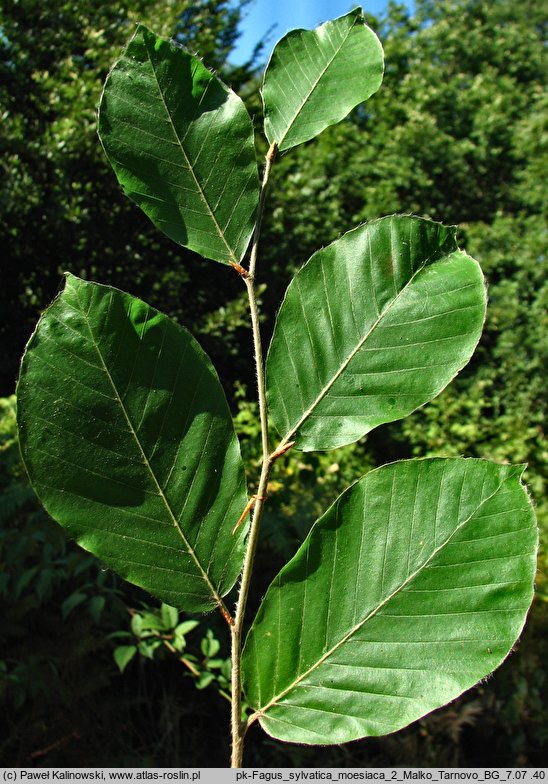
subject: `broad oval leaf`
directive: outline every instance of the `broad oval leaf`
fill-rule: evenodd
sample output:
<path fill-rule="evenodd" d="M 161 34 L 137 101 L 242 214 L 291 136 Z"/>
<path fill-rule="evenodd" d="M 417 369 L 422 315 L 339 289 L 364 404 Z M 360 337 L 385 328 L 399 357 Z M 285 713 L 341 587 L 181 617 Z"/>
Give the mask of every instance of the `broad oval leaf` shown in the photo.
<path fill-rule="evenodd" d="M 243 558 L 245 531 L 233 536 L 231 530 L 247 502 L 243 466 L 226 399 L 211 363 L 192 336 L 170 319 L 138 299 L 116 289 L 83 281 L 69 274 L 64 291 L 43 314 L 24 354 L 17 390 L 21 451 L 32 484 L 48 512 L 83 546 L 124 577 L 174 607 L 203 612 L 221 604 L 221 596 L 229 591 L 239 574 Z"/>
<path fill-rule="evenodd" d="M 108 158 L 125 193 L 139 205 L 156 226 L 176 242 L 214 260 L 224 263 L 239 262 L 245 253 L 251 235 L 258 202 L 258 172 L 256 163 L 252 122 L 241 99 L 208 70 L 199 59 L 173 43 L 162 39 L 140 24 L 120 60 L 115 64 L 106 81 L 99 109 L 99 135 Z"/>
<path fill-rule="evenodd" d="M 393 732 L 451 700 L 486 676 L 504 660 L 521 632 L 533 594 L 538 534 L 531 505 L 520 479 L 524 467 L 496 465 L 487 461 L 455 458 L 403 461 L 372 471 L 345 492 L 315 525 L 300 549 L 271 584 L 248 635 L 242 660 L 246 698 L 266 732 L 282 740 L 313 744 L 332 744 Z"/>
<path fill-rule="evenodd" d="M 382 81 L 384 63 L 382 46 L 374 32 L 365 25 L 362 11 L 358 8 L 341 17 L 326 23 L 312 31 L 298 29 L 290 32 L 280 40 L 274 49 L 266 69 L 262 91 L 265 115 L 265 133 L 270 143 L 275 142 L 280 150 L 286 150 L 316 136 L 329 126 L 342 120 L 354 107 L 368 99 L 379 87 Z"/>
<path fill-rule="evenodd" d="M 454 228 L 412 216 L 390 216 L 359 227 L 315 254 L 290 283 L 278 316 L 267 360 L 267 393 L 271 417 L 284 441 L 294 441 L 300 450 L 329 449 L 353 442 L 377 426 L 404 417 L 436 396 L 469 360 L 480 337 L 485 316 L 486 291 L 479 263 L 457 248 Z"/>

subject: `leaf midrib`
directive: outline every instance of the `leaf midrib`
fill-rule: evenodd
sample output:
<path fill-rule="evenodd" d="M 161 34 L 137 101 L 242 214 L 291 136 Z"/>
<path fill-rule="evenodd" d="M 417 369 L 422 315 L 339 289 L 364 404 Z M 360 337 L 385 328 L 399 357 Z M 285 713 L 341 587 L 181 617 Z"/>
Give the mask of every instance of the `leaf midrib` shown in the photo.
<path fill-rule="evenodd" d="M 230 260 L 234 262 L 238 261 L 236 254 L 227 241 L 225 236 L 219 224 L 202 187 L 194 171 L 193 167 L 184 147 L 181 139 L 174 124 L 171 114 L 168 109 L 166 102 L 149 49 L 145 35 L 144 42 L 147 55 L 164 109 L 168 118 L 172 131 L 179 147 L 202 200 L 215 227 L 216 232 L 224 244 L 228 252 Z"/>
<path fill-rule="evenodd" d="M 370 328 L 358 342 L 356 347 L 341 364 L 339 368 L 336 372 L 322 389 L 314 401 L 306 410 L 297 422 L 284 437 L 280 443 L 280 447 L 288 443 L 314 411 L 328 393 L 338 379 L 378 326 L 394 305 L 412 284 L 418 274 L 427 266 L 430 259 L 426 259 L 418 269 L 413 274 L 405 285 L 379 314 Z M 436 263 L 446 259 L 450 254 L 446 254 L 436 259 Z"/>
<path fill-rule="evenodd" d="M 124 417 L 132 437 L 138 449 L 144 464 L 154 484 L 158 495 L 161 499 L 170 518 L 186 549 L 188 554 L 194 562 L 200 574 L 217 605 L 222 609 L 224 605 L 222 599 L 213 585 L 207 573 L 204 569 L 195 551 L 186 537 L 154 472 L 128 413 L 125 407 L 115 383 L 106 364 L 98 343 L 95 338 L 91 324 L 85 311 L 81 306 L 78 289 L 75 289 L 76 298 L 80 307 L 80 312 L 88 330 L 92 344 L 95 349 L 104 372 L 110 384 L 121 411 Z"/>
<path fill-rule="evenodd" d="M 334 60 L 338 55 L 346 42 L 351 32 L 357 24 L 357 16 L 351 25 L 348 29 L 342 41 L 314 82 L 306 95 L 294 114 L 289 123 L 285 132 L 278 143 L 278 147 L 281 147 L 288 135 L 298 116 L 302 112 L 303 108 L 325 74 L 330 67 Z"/>
<path fill-rule="evenodd" d="M 447 538 L 437 547 L 433 550 L 430 556 L 393 591 L 383 600 L 361 621 L 342 637 L 340 641 L 321 656 L 319 660 L 270 701 L 267 705 L 257 710 L 250 720 L 264 717 L 269 709 L 276 706 L 284 697 L 292 691 L 307 677 L 319 667 L 349 639 L 373 617 L 391 600 L 421 573 L 450 541 L 479 511 L 485 504 L 499 492 L 503 485 L 511 479 L 513 475 L 505 477 L 491 494 L 486 497 L 463 522 L 459 524 Z"/>

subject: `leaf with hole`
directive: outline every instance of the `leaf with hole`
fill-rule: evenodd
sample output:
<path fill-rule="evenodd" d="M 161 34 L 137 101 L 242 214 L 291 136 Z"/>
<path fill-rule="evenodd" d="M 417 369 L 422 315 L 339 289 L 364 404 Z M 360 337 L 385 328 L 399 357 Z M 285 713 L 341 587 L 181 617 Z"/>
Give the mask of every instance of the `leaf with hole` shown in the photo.
<path fill-rule="evenodd" d="M 99 111 L 99 134 L 107 156 L 125 193 L 142 208 L 155 225 L 176 242 L 209 258 L 226 264 L 241 261 L 251 237 L 258 200 L 258 179 L 252 122 L 242 100 L 206 68 L 201 60 L 175 44 L 162 39 L 140 24 L 122 56 L 114 66 L 105 84 Z"/>
<path fill-rule="evenodd" d="M 267 393 L 271 417 L 284 442 L 293 441 L 299 450 L 330 449 L 356 441 L 378 425 L 402 418 L 435 397 L 470 359 L 480 337 L 485 316 L 486 294 L 482 273 L 478 263 L 457 247 L 454 228 L 412 216 L 391 216 L 361 226 L 315 254 L 290 283 L 278 316 L 267 360 Z"/>
<path fill-rule="evenodd" d="M 247 500 L 241 456 L 226 400 L 215 371 L 203 351 L 184 328 L 138 299 L 116 289 L 83 281 L 69 274 L 64 291 L 43 314 L 24 354 L 18 386 L 18 419 L 22 453 L 31 482 L 48 512 L 85 548 L 101 558 L 108 566 L 171 606 L 201 612 L 219 605 L 234 583 L 242 565 L 246 526 L 233 537 L 231 530 Z"/>
<path fill-rule="evenodd" d="M 370 472 L 345 492 L 317 523 L 293 559 L 282 569 L 269 588 L 248 635 L 243 656 L 244 688 L 248 700 L 265 731 L 277 738 L 291 742 L 329 744 L 393 732 L 451 700 L 489 674 L 504 660 L 521 632 L 533 594 L 538 534 L 530 501 L 520 479 L 524 467 L 492 464 L 488 461 L 456 458 L 401 461 Z"/>
<path fill-rule="evenodd" d="M 275 47 L 266 69 L 262 91 L 265 116 L 265 133 L 270 143 L 275 142 L 280 150 L 286 150 L 315 137 L 327 127 L 340 121 L 357 105 L 367 100 L 379 88 L 382 81 L 384 63 L 382 46 L 374 32 L 365 25 L 362 10 L 358 8 L 345 15 L 322 25 L 315 30 L 293 30 L 283 37 Z"/>

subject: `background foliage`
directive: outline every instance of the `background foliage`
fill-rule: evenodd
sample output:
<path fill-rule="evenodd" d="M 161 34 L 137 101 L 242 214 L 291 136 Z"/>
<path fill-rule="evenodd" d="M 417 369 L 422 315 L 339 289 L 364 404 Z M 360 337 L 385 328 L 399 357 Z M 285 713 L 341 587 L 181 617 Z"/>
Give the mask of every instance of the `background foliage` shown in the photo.
<path fill-rule="evenodd" d="M 293 454 L 281 460 L 271 483 L 250 617 L 279 564 L 292 555 L 314 519 L 342 489 L 373 466 L 411 455 L 480 456 L 499 461 L 528 462 L 527 476 L 542 528 L 537 597 L 522 643 L 492 679 L 445 708 L 393 736 L 320 750 L 276 743 L 253 727 L 249 739 L 247 765 L 477 765 L 542 764 L 547 740 L 546 675 L 548 618 L 545 562 L 548 527 L 544 489 L 547 446 L 543 430 L 546 309 L 544 196 L 546 112 L 543 11 L 535 1 L 417 0 L 415 14 L 393 3 L 383 20 L 369 18 L 385 46 L 387 70 L 381 91 L 343 122 L 284 156 L 276 163 L 265 222 L 260 265 L 265 340 L 288 280 L 310 254 L 359 222 L 394 212 L 413 212 L 460 226 L 459 243 L 481 262 L 489 284 L 489 310 L 484 336 L 470 365 L 437 399 L 404 421 L 377 429 L 360 443 L 327 453 Z M 1 117 L 0 242 L 3 249 L 0 295 L 0 394 L 12 395 L 20 355 L 38 315 L 59 289 L 63 269 L 123 288 L 176 317 L 195 334 L 211 356 L 231 400 L 251 477 L 258 465 L 258 421 L 252 393 L 254 385 L 245 301 L 238 278 L 165 240 L 119 190 L 95 135 L 95 109 L 105 76 L 137 19 L 187 44 L 243 96 L 256 119 L 261 111 L 256 61 L 236 70 L 227 64 L 245 2 L 164 0 L 126 2 L 6 0 L 0 9 L 0 107 Z M 220 697 L 228 648 L 223 629 L 211 615 L 175 646 L 177 620 L 148 607 L 147 596 L 118 582 L 93 559 L 73 546 L 39 508 L 26 482 L 17 451 L 13 397 L 5 397 L 0 408 L 0 619 L 0 700 L 3 704 L 0 758 L 8 765 L 178 764 L 191 758 L 197 765 L 225 764 L 228 754 L 228 703 Z M 120 675 L 112 651 L 123 646 L 139 650 Z"/>

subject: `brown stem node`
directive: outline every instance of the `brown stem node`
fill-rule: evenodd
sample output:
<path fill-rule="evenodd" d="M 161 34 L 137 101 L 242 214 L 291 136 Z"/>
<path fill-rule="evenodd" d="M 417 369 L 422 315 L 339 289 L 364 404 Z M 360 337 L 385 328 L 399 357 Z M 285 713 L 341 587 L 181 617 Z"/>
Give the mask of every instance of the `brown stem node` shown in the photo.
<path fill-rule="evenodd" d="M 277 459 L 287 452 L 295 443 L 295 441 L 292 441 L 278 446 L 270 456 L 270 460 L 273 461 Z"/>
<path fill-rule="evenodd" d="M 249 500 L 240 517 L 232 530 L 232 534 L 234 534 L 254 506 L 257 500 L 263 501 L 266 500 L 266 495 L 253 495 Z"/>
<path fill-rule="evenodd" d="M 219 606 L 221 613 L 229 626 L 232 627 L 234 626 L 234 620 L 233 618 L 225 606 L 223 604 Z"/>
<path fill-rule="evenodd" d="M 230 265 L 240 274 L 241 277 L 245 279 L 249 277 L 249 272 L 241 265 L 235 262 L 230 261 Z"/>
<path fill-rule="evenodd" d="M 249 500 L 244 509 L 240 517 L 234 526 L 232 530 L 233 536 L 237 530 L 246 517 L 253 507 L 256 501 L 255 496 L 252 496 Z"/>

